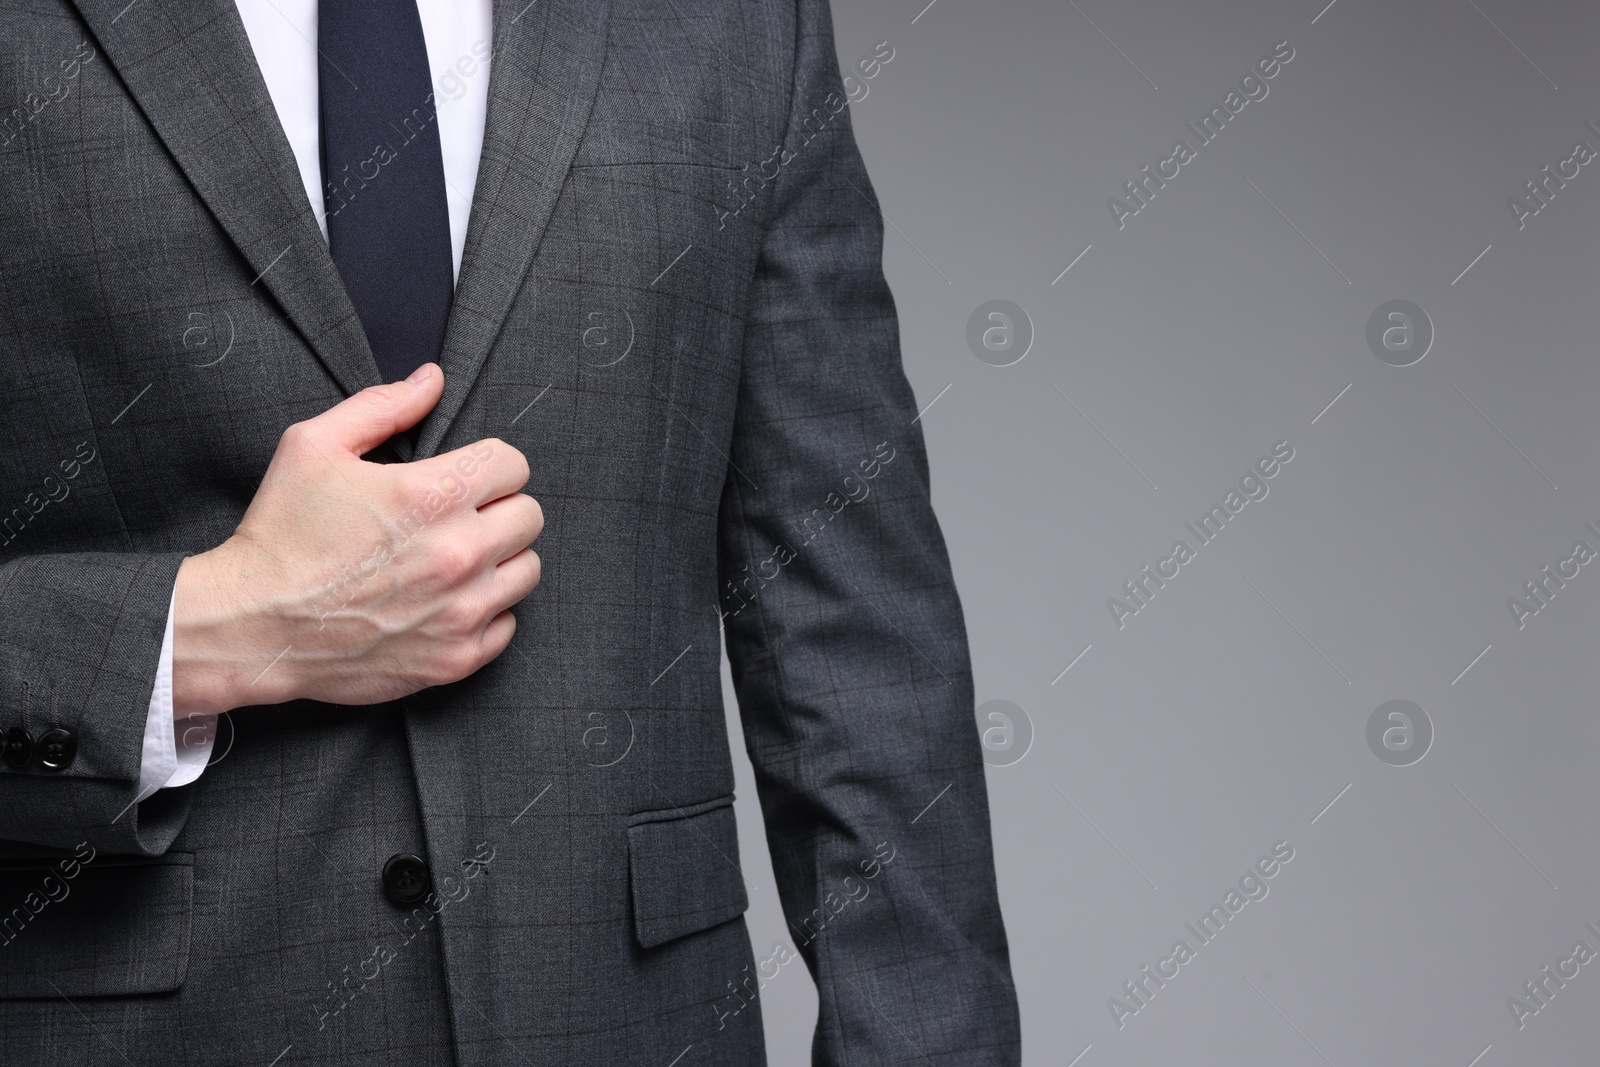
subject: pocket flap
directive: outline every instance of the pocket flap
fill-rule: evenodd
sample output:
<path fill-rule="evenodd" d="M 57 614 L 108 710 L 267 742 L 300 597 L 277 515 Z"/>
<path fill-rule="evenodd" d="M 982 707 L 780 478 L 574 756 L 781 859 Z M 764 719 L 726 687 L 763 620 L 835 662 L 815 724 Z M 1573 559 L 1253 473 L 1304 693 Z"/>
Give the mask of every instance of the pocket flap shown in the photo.
<path fill-rule="evenodd" d="M 0 869 L 0 999 L 111 996 L 173 992 L 182 985 L 189 957 L 193 896 L 193 854 L 171 853 L 152 860 L 105 856 L 70 864 L 6 862 Z"/>
<path fill-rule="evenodd" d="M 749 907 L 739 863 L 736 823 L 732 795 L 692 808 L 637 814 L 628 830 L 631 893 L 635 934 L 641 947 L 649 948 L 735 918 Z"/>

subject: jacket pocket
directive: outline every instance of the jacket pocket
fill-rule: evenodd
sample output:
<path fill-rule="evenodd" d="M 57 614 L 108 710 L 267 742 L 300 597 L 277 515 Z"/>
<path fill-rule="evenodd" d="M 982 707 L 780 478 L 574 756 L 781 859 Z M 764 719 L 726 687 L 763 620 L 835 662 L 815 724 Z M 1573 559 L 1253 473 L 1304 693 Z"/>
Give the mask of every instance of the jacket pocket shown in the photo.
<path fill-rule="evenodd" d="M 732 794 L 692 807 L 643 812 L 632 816 L 628 827 L 630 880 L 634 931 L 640 947 L 650 948 L 736 918 L 749 907 L 740 864 Z"/>
<path fill-rule="evenodd" d="M 164 993 L 181 988 L 188 964 L 193 913 L 193 853 L 169 853 L 151 860 L 100 855 L 83 861 L 7 861 L 0 865 L 0 999 L 109 996 Z"/>

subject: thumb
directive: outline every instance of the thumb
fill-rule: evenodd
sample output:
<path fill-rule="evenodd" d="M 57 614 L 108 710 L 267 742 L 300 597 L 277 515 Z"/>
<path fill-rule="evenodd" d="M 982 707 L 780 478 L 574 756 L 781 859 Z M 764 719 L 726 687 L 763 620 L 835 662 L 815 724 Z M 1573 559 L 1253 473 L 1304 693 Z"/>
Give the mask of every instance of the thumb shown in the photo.
<path fill-rule="evenodd" d="M 329 447 L 344 449 L 357 456 L 367 453 L 396 434 L 417 424 L 433 409 L 442 395 L 443 373 L 435 363 L 424 364 L 403 381 L 368 387 L 303 424 L 318 441 Z"/>

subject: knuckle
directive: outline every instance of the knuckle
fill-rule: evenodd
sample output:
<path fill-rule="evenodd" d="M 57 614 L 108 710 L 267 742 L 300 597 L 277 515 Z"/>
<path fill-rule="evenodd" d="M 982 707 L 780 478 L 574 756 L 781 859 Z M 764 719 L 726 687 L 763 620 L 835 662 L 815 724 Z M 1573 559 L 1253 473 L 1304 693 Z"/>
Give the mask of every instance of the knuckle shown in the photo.
<path fill-rule="evenodd" d="M 406 493 L 418 504 L 424 502 L 430 493 L 436 491 L 436 478 L 417 463 L 399 465 L 393 469 L 403 472 L 402 483 Z"/>
<path fill-rule="evenodd" d="M 464 545 L 453 541 L 447 541 L 434 547 L 431 553 L 432 571 L 453 585 L 468 577 L 475 569 L 477 565 L 476 555 Z"/>
<path fill-rule="evenodd" d="M 495 437 L 488 437 L 475 442 L 471 447 L 470 451 L 478 461 L 480 467 L 488 468 L 502 462 L 506 451 L 509 447 L 502 439 Z"/>
<path fill-rule="evenodd" d="M 525 483 L 531 471 L 525 454 L 519 449 L 498 437 L 492 437 L 484 441 L 493 451 L 493 462 L 506 464 L 508 469 L 518 477 L 519 485 Z"/>
<path fill-rule="evenodd" d="M 515 616 L 507 614 L 507 624 L 499 627 L 491 626 L 484 629 L 480 634 L 478 640 L 478 664 L 476 670 L 497 658 L 509 645 L 516 628 Z"/>
<path fill-rule="evenodd" d="M 295 458 L 313 447 L 313 439 L 316 431 L 314 420 L 304 420 L 288 425 L 279 437 L 279 451 L 288 454 L 291 458 Z"/>
<path fill-rule="evenodd" d="M 425 473 L 418 471 L 407 470 L 402 479 L 401 486 L 402 502 L 406 510 L 418 516 L 424 521 L 430 521 L 441 515 L 449 503 L 436 489 Z"/>

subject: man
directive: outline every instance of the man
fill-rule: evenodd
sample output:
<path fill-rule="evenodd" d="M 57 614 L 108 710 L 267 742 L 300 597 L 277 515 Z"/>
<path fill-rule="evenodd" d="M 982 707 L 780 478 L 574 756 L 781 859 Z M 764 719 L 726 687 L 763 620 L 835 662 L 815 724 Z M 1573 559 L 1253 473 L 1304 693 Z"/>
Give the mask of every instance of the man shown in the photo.
<path fill-rule="evenodd" d="M 719 644 L 730 656 L 786 917 L 820 994 L 815 1063 L 1017 1063 L 1017 1014 L 996 894 L 963 621 L 928 495 L 927 465 L 881 266 L 882 224 L 852 136 L 824 1 L 550 0 L 469 3 L 327 0 L 38 0 L 0 12 L 0 82 L 17 102 L 0 120 L 0 715 L 0 1061 L 9 1064 L 761 1064 L 758 989 L 774 962 L 751 953 L 719 681 Z"/>

